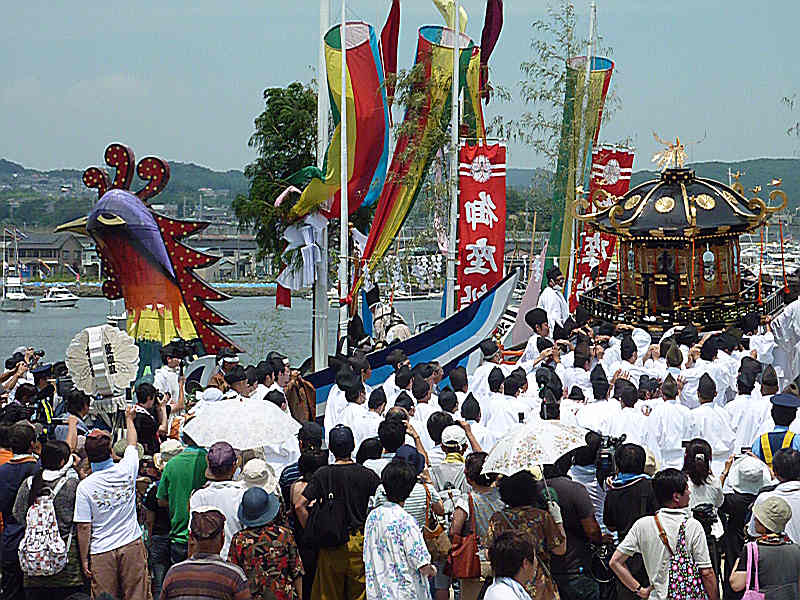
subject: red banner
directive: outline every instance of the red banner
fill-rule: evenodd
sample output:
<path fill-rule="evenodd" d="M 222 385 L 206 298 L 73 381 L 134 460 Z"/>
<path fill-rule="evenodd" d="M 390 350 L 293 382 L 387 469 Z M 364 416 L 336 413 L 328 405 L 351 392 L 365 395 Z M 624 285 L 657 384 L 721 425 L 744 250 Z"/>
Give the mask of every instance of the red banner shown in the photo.
<path fill-rule="evenodd" d="M 503 278 L 504 249 L 506 226 L 506 146 L 499 144 L 480 144 L 475 146 L 462 145 L 459 154 L 459 195 L 457 300 L 456 305 L 460 309 L 474 301 Z"/>
<path fill-rule="evenodd" d="M 570 311 L 575 311 L 578 295 L 591 287 L 606 276 L 616 246 L 616 236 L 592 230 L 589 226 L 581 232 L 578 243 L 579 253 L 575 271 L 575 275 L 569 301 Z M 590 200 L 596 200 L 601 206 L 591 206 L 591 211 L 604 207 L 612 200 L 598 196 L 594 197 L 593 192 L 598 189 L 602 189 L 614 196 L 621 197 L 629 191 L 634 155 L 632 151 L 610 146 L 600 146 L 593 149 L 589 196 Z"/>

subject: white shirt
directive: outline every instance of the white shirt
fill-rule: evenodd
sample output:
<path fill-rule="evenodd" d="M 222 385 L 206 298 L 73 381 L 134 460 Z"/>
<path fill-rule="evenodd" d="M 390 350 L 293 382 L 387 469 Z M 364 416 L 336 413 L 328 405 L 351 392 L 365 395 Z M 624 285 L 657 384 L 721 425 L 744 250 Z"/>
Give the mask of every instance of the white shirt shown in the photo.
<path fill-rule="evenodd" d="M 117 549 L 141 538 L 142 533 L 137 520 L 135 484 L 138 475 L 139 461 L 138 452 L 136 446 L 128 446 L 120 462 L 104 470 L 93 473 L 77 485 L 74 518 L 75 523 L 90 523 L 92 527 L 90 545 L 90 554 L 98 554 Z"/>
<path fill-rule="evenodd" d="M 153 384 L 155 388 L 164 394 L 170 394 L 170 402 L 177 402 L 179 398 L 179 394 L 178 369 L 172 369 L 165 364 L 154 372 Z"/>
<path fill-rule="evenodd" d="M 739 394 L 730 402 L 724 406 L 724 410 L 728 413 L 732 427 L 736 435 L 735 448 L 750 446 L 759 434 L 759 429 L 770 414 L 771 403 L 763 398 L 758 394 Z"/>
<path fill-rule="evenodd" d="M 494 394 L 494 401 L 490 408 L 490 415 L 485 424 L 485 427 L 496 436 L 500 438 L 511 428 L 529 419 L 529 409 L 527 405 L 515 397 L 498 394 Z M 519 419 L 522 414 L 522 421 Z"/>
<path fill-rule="evenodd" d="M 628 557 L 640 552 L 653 589 L 650 596 L 651 600 L 667 600 L 670 554 L 662 542 L 653 516 L 646 516 L 637 520 L 617 549 Z M 701 523 L 690 517 L 688 509 L 678 509 L 662 508 L 657 513 L 662 526 L 665 531 L 669 545 L 676 552 L 679 528 L 682 522 L 686 521 L 685 533 L 688 552 L 699 569 L 712 567 L 704 532 Z"/>
<path fill-rule="evenodd" d="M 578 386 L 582 391 L 588 403 L 594 401 L 593 389 L 590 379 L 590 372 L 581 367 L 565 367 L 560 363 L 556 365 L 556 373 L 562 381 L 563 388 L 569 394 L 574 386 Z"/>
<path fill-rule="evenodd" d="M 563 327 L 564 322 L 569 318 L 570 314 L 568 302 L 564 296 L 563 292 L 559 291 L 548 285 L 542 291 L 539 297 L 537 307 L 543 309 L 547 314 L 548 322 L 551 333 L 554 329 L 554 325 L 557 324 Z"/>
<path fill-rule="evenodd" d="M 800 481 L 787 481 L 778 485 L 774 490 L 759 494 L 754 503 L 754 507 L 759 504 L 769 497 L 774 496 L 779 497 L 786 501 L 791 508 L 792 516 L 785 526 L 785 532 L 792 542 L 796 544 L 800 543 Z M 756 537 L 754 517 L 751 518 L 748 529 L 751 536 Z"/>
<path fill-rule="evenodd" d="M 712 449 L 712 471 L 716 477 L 723 472 L 725 462 L 734 451 L 736 436 L 730 424 L 730 419 L 727 412 L 721 407 L 712 402 L 701 405 L 691 411 L 691 415 L 695 422 L 697 436 L 707 441 Z"/>
<path fill-rule="evenodd" d="M 335 426 L 341 422 L 341 415 L 348 403 L 345 397 L 344 390 L 340 389 L 335 383 L 329 391 L 326 403 L 323 426 L 326 432 L 331 431 Z"/>
<path fill-rule="evenodd" d="M 379 424 L 383 421 L 383 417 L 377 413 L 372 411 L 368 411 L 356 420 L 351 427 L 355 441 L 355 451 L 357 452 L 362 442 L 366 439 L 376 437 Z"/>
<path fill-rule="evenodd" d="M 671 468 L 682 469 L 684 453 L 682 441 L 697 438 L 694 423 L 690 409 L 675 400 L 655 400 L 651 401 L 652 410 L 647 419 L 645 437 L 645 445 L 653 451 L 660 468 Z"/>
<path fill-rule="evenodd" d="M 616 417 L 618 417 L 621 411 L 621 404 L 615 399 L 598 401 L 585 405 L 577 410 L 575 419 L 577 425 L 591 430 L 604 435 L 610 435 L 611 424 Z"/>
<path fill-rule="evenodd" d="M 475 421 L 467 420 L 466 422 L 469 424 L 473 435 L 483 451 L 489 454 L 498 440 L 498 437 L 486 427 Z M 469 449 L 467 454 L 471 453 L 471 449 Z"/>
<path fill-rule="evenodd" d="M 531 600 L 530 596 L 522 584 L 511 578 L 495 578 L 490 586 L 485 593 L 484 600 Z"/>
<path fill-rule="evenodd" d="M 232 536 L 243 528 L 238 518 L 238 510 L 244 493 L 247 489 L 242 481 L 210 481 L 203 487 L 192 493 L 189 504 L 190 512 L 198 507 L 213 506 L 223 513 L 225 519 L 224 532 L 225 536 L 223 548 L 220 553 L 223 559 L 227 559 Z"/>
<path fill-rule="evenodd" d="M 721 406 L 725 404 L 725 397 L 728 389 L 734 389 L 736 371 L 729 368 L 728 361 L 717 358 L 711 362 L 698 357 L 693 367 L 683 370 L 682 375 L 686 382 L 681 393 L 681 397 L 685 404 L 691 408 L 696 407 L 699 403 L 697 396 L 699 381 L 703 374 L 708 374 L 714 381 L 716 388 L 715 404 Z"/>
<path fill-rule="evenodd" d="M 355 402 L 348 402 L 341 412 L 338 424 L 344 425 L 353 430 L 354 424 L 358 422 L 361 418 L 365 416 L 368 410 L 365 404 L 359 404 Z M 331 430 L 325 430 L 329 432 Z"/>
<path fill-rule="evenodd" d="M 366 599 L 371 600 L 431 600 L 429 580 L 421 574 L 419 569 L 432 561 L 422 535 L 422 531 L 412 516 L 396 503 L 387 502 L 368 513 L 364 529 L 363 556 L 366 585 Z"/>
<path fill-rule="evenodd" d="M 258 383 L 256 387 L 250 396 L 251 399 L 260 400 L 264 400 L 267 394 L 271 389 L 261 383 Z M 330 398 L 330 392 L 329 395 Z"/>
<path fill-rule="evenodd" d="M 483 362 L 480 366 L 476 368 L 469 380 L 469 389 L 479 403 L 490 393 L 488 382 L 489 375 L 495 367 L 500 368 L 505 378 L 511 371 L 510 366 L 492 362 Z"/>
<path fill-rule="evenodd" d="M 530 337 L 523 352 L 518 362 L 521 364 L 524 363 L 531 363 L 539 357 L 540 353 L 538 346 L 538 340 L 542 337 L 535 333 L 533 333 Z M 526 371 L 530 372 L 530 368 L 526 368 Z"/>
<path fill-rule="evenodd" d="M 382 385 L 385 394 L 387 399 L 387 409 L 393 407 L 396 398 L 399 394 L 401 390 L 396 386 L 395 381 L 395 377 L 396 373 L 391 373 L 387 378 Z"/>
<path fill-rule="evenodd" d="M 610 435 L 614 437 L 618 437 L 625 433 L 626 437 L 625 443 L 630 443 L 645 446 L 647 423 L 648 418 L 642 413 L 641 409 L 638 405 L 633 407 L 622 407 L 620 411 L 614 418 L 609 421 L 608 430 Z"/>

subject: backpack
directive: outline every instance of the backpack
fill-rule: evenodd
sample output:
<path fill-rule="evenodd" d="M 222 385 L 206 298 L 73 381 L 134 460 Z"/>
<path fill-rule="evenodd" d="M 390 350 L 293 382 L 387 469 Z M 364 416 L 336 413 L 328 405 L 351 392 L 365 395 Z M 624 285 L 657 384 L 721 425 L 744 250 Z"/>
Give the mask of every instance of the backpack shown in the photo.
<path fill-rule="evenodd" d="M 68 551 L 71 543 L 72 532 L 66 542 L 61 538 L 58 526 L 53 501 L 68 478 L 63 477 L 49 493 L 39 496 L 29 508 L 27 513 L 25 533 L 20 543 L 18 552 L 21 569 L 26 576 L 51 576 L 60 572 L 66 567 Z"/>
<path fill-rule="evenodd" d="M 686 520 L 681 523 L 676 547 L 677 553 L 673 553 L 657 514 L 654 517 L 659 533 L 659 537 L 670 555 L 668 586 L 667 592 L 669 600 L 706 600 L 707 598 L 698 569 L 687 548 L 685 534 Z"/>
<path fill-rule="evenodd" d="M 344 545 L 349 540 L 350 532 L 347 526 L 347 508 L 343 499 L 337 497 L 334 493 L 332 468 L 327 466 L 327 483 L 323 495 L 310 510 L 308 520 L 304 532 L 304 539 L 309 543 L 321 548 L 331 548 Z"/>

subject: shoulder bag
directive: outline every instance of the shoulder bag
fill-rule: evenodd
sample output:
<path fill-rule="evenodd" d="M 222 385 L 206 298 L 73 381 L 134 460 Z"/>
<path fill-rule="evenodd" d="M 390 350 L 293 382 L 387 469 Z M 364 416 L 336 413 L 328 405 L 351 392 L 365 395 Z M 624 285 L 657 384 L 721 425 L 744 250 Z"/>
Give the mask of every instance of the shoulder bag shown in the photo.
<path fill-rule="evenodd" d="M 440 563 L 446 560 L 449 554 L 452 545 L 447 533 L 439 520 L 432 514 L 431 505 L 431 495 L 427 485 L 423 484 L 426 494 L 426 504 L 425 523 L 423 527 L 423 537 L 430 554 L 433 563 Z"/>
<path fill-rule="evenodd" d="M 304 533 L 304 537 L 309 543 L 321 548 L 331 548 L 344 545 L 349 539 L 350 532 L 347 523 L 347 512 L 344 500 L 336 495 L 333 488 L 333 469 L 329 466 L 327 470 L 326 486 L 322 495 L 311 509 Z"/>
<path fill-rule="evenodd" d="M 468 579 L 481 577 L 481 563 L 478 554 L 478 547 L 476 527 L 475 509 L 472 494 L 468 494 L 469 514 L 469 520 L 471 524 L 471 532 L 465 536 L 461 535 L 454 535 L 452 539 L 452 546 L 445 567 L 445 573 L 451 577 Z"/>
<path fill-rule="evenodd" d="M 688 519 L 681 523 L 676 548 L 677 553 L 673 553 L 664 530 L 656 513 L 654 517 L 660 538 L 670 556 L 667 597 L 671 600 L 708 600 L 697 566 L 688 551 L 686 543 L 685 530 Z"/>
<path fill-rule="evenodd" d="M 759 591 L 758 556 L 758 547 L 756 542 L 751 542 L 747 544 L 748 555 L 746 577 L 746 587 L 741 600 L 765 600 L 765 593 Z M 754 589 L 751 589 L 751 569 L 753 572 L 753 581 Z"/>

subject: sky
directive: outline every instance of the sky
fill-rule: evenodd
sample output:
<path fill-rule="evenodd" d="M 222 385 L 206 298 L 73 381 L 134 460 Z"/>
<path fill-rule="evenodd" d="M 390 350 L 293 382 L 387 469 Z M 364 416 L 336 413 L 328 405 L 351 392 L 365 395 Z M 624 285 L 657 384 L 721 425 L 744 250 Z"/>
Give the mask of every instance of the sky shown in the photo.
<path fill-rule="evenodd" d="M 247 144 L 255 118 L 263 109 L 262 90 L 315 77 L 319 38 L 319 0 L 163 0 L 59 2 L 28 0 L 4 3 L 0 37 L 0 156 L 36 169 L 81 168 L 101 162 L 103 149 L 112 141 L 125 142 L 139 157 L 150 154 L 220 170 L 241 169 L 255 157 Z M 800 93 L 800 62 L 796 42 L 800 3 L 795 0 L 771 0 L 767 2 L 706 0 L 598 0 L 598 30 L 612 50 L 616 66 L 611 85 L 622 100 L 622 109 L 601 130 L 600 139 L 612 142 L 631 137 L 637 150 L 635 170 L 651 168 L 650 156 L 659 149 L 651 134 L 688 141 L 705 140 L 687 148 L 690 161 L 723 160 L 792 156 L 800 153 L 800 142 L 784 133 L 791 122 L 800 120 L 800 107 L 792 114 L 781 102 L 781 97 Z M 507 87 L 514 96 L 508 104 L 492 102 L 486 110 L 487 121 L 498 114 L 514 119 L 527 109 L 519 98 L 520 62 L 530 58 L 531 23 L 546 14 L 545 0 L 505 0 L 505 26 L 490 63 L 493 81 Z M 431 0 L 402 0 L 399 68 L 413 65 L 418 26 L 443 23 Z M 381 31 L 391 0 L 347 0 L 348 18 L 365 20 Z M 511 144 L 508 163 L 515 167 L 545 166 L 545 159 L 524 145 Z M 485 0 L 462 0 L 470 18 L 467 33 L 479 44 Z M 588 30 L 588 0 L 576 1 L 579 31 Z M 331 0 L 331 22 L 338 22 L 342 0 Z"/>

